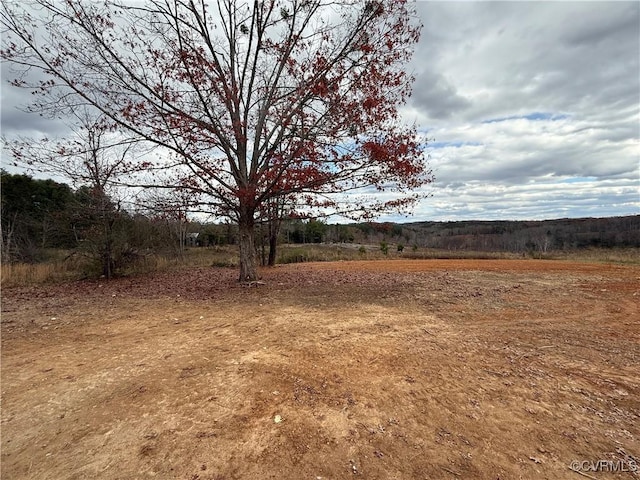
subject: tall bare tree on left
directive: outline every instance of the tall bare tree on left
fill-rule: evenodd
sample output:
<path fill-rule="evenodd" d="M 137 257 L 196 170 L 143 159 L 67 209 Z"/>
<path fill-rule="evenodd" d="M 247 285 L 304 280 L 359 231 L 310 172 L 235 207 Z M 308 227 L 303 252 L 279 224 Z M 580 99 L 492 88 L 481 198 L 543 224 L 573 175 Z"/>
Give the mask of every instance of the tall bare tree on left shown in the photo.
<path fill-rule="evenodd" d="M 421 26 L 414 7 L 406 0 L 149 0 L 134 2 L 123 0 L 1 0 L 0 23 L 3 29 L 1 57 L 18 69 L 13 85 L 32 89 L 37 95 L 33 110 L 58 114 L 64 109 L 88 106 L 102 113 L 114 125 L 170 151 L 180 166 L 173 185 L 205 198 L 203 205 L 212 213 L 233 219 L 239 227 L 240 281 L 257 280 L 255 222 L 263 207 L 281 198 L 292 198 L 307 211 L 329 211 L 355 218 L 408 209 L 426 195 L 419 189 L 433 180 L 416 127 L 403 124 L 399 109 L 411 93 L 412 78 L 405 67 L 419 38 Z"/>

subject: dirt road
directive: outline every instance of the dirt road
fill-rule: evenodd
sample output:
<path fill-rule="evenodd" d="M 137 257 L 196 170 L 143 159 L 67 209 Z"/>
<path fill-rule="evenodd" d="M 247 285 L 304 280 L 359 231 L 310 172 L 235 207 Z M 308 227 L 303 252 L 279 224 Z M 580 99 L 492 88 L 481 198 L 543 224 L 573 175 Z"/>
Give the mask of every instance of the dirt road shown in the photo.
<path fill-rule="evenodd" d="M 640 478 L 640 471 L 632 471 L 640 458 L 640 267 L 527 260 L 415 260 L 287 265 L 263 271 L 264 286 L 237 286 L 234 269 L 190 269 L 144 277 L 35 288 L 6 289 L 2 292 L 1 479 L 347 479 L 523 479 Z"/>

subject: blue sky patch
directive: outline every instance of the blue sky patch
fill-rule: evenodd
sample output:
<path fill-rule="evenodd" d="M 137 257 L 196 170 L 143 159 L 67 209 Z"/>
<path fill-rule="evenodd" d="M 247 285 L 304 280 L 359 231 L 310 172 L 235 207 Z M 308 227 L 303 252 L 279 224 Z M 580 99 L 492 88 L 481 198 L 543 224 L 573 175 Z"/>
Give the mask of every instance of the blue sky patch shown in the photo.
<path fill-rule="evenodd" d="M 598 177 L 588 176 L 586 177 L 573 177 L 561 180 L 559 183 L 580 183 L 596 181 Z"/>
<path fill-rule="evenodd" d="M 435 141 L 427 143 L 427 147 L 432 148 L 444 148 L 448 147 L 459 148 L 465 146 L 479 146 L 483 144 L 479 142 L 449 141 L 445 141 L 439 142 Z"/>
<path fill-rule="evenodd" d="M 531 120 L 529 121 L 545 120 L 556 121 L 568 118 L 568 115 L 564 114 L 555 114 L 547 112 L 534 112 L 524 115 L 517 115 L 484 120 L 480 123 L 488 124 L 486 123 L 495 123 L 512 120 L 522 119 Z"/>

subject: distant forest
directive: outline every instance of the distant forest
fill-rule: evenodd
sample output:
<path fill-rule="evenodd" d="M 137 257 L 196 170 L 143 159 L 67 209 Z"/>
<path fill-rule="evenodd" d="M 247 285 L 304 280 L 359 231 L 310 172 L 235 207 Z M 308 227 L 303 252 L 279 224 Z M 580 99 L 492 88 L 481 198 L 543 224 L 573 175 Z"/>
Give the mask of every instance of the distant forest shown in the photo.
<path fill-rule="evenodd" d="M 178 253 L 188 248 L 236 244 L 238 239 L 237 228 L 233 223 L 205 223 L 191 220 L 183 211 L 129 211 L 117 201 L 83 187 L 73 191 L 68 185 L 49 180 L 37 180 L 25 175 L 14 175 L 3 171 L 1 194 L 2 216 L 2 262 L 37 262 L 46 259 L 48 249 L 67 249 L 89 255 L 102 262 L 104 271 L 115 269 L 129 257 L 148 252 Z M 278 243 L 347 243 L 365 245 L 385 243 L 398 245 L 398 252 L 405 248 L 423 248 L 521 253 L 563 251 L 591 248 L 640 248 L 640 215 L 622 217 L 566 219 L 537 221 L 462 221 L 440 222 L 332 224 L 316 219 L 283 219 L 278 238 Z M 258 225 L 258 249 L 268 248 L 268 227 L 267 223 Z"/>
<path fill-rule="evenodd" d="M 590 248 L 640 247 L 640 215 L 620 217 L 563 219 L 535 221 L 469 221 L 394 223 L 373 223 L 342 225 L 327 225 L 321 241 L 333 242 L 376 243 L 383 241 L 414 247 L 453 250 L 498 251 L 521 253 L 534 251 L 544 253 L 561 250 L 565 251 Z M 295 242 L 300 242 L 302 226 L 294 223 L 284 227 L 285 235 L 293 229 L 293 235 L 289 233 L 289 238 Z M 306 242 L 310 241 L 311 236 L 307 235 Z M 317 226 L 312 230 L 318 230 Z"/>
<path fill-rule="evenodd" d="M 407 224 L 402 227 L 414 233 L 417 245 L 425 247 L 448 249 L 467 249 L 485 251 L 499 251 L 520 252 L 533 250 L 543 252 L 554 250 L 569 250 L 591 248 L 640 247 L 640 215 L 622 217 L 563 219 L 536 221 L 489 221 L 427 222 Z"/>

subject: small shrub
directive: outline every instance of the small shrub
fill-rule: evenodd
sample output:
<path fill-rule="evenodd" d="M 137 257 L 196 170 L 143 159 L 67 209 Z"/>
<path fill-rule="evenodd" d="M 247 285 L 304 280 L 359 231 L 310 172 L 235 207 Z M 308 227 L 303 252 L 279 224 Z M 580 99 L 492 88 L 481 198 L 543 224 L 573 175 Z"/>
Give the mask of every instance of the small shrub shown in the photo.
<path fill-rule="evenodd" d="M 387 255 L 388 253 L 389 247 L 387 242 L 386 241 L 382 241 L 380 244 L 380 249 L 384 255 Z"/>
<path fill-rule="evenodd" d="M 212 262 L 211 266 L 213 267 L 224 268 L 228 268 L 237 267 L 238 263 L 233 259 L 231 258 L 227 258 L 229 259 L 217 259 Z"/>
<path fill-rule="evenodd" d="M 302 248 L 292 248 L 294 249 L 286 250 L 282 251 L 277 259 L 277 263 L 281 264 L 300 263 L 312 261 L 310 249 Z"/>
<path fill-rule="evenodd" d="M 400 253 L 402 253 L 404 249 L 404 245 L 402 244 L 398 244 L 397 247 L 397 251 Z"/>
<path fill-rule="evenodd" d="M 363 245 L 359 247 L 358 251 L 360 255 L 365 255 L 367 251 L 365 245 L 364 247 Z"/>

